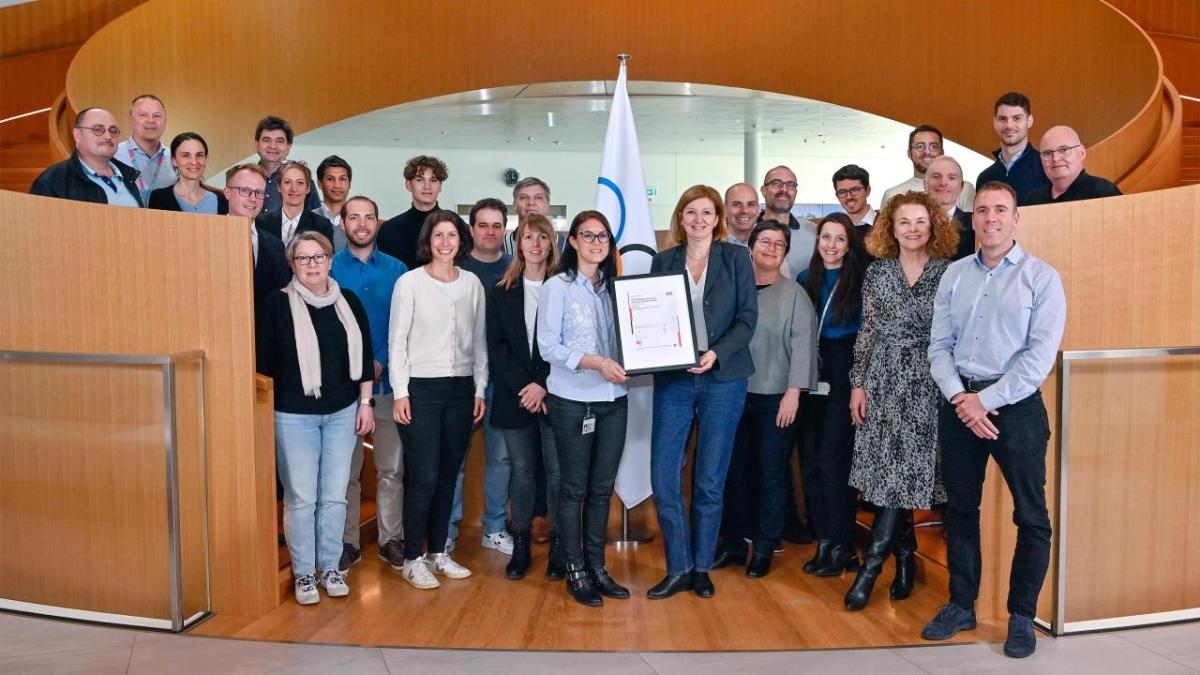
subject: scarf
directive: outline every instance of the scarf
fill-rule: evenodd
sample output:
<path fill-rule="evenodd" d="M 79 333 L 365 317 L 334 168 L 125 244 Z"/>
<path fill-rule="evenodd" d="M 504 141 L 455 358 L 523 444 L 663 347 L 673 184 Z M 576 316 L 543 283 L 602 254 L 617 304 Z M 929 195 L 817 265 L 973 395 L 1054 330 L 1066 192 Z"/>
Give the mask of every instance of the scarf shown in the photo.
<path fill-rule="evenodd" d="M 305 395 L 319 398 L 322 384 L 320 350 L 318 339 L 306 304 L 319 309 L 333 305 L 346 333 L 351 380 L 358 381 L 362 375 L 362 335 L 356 319 L 340 291 L 340 287 L 332 277 L 328 279 L 329 289 L 325 295 L 317 295 L 305 287 L 294 276 L 285 289 L 289 297 L 289 305 L 294 325 L 295 338 L 301 381 Z"/>

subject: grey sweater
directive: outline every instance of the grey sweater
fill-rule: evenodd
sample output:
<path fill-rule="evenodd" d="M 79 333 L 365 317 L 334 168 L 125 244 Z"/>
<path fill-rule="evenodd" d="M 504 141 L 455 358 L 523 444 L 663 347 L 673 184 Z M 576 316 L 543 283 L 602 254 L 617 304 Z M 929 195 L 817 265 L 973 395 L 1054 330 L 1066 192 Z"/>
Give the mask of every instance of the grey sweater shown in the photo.
<path fill-rule="evenodd" d="M 816 316 L 811 302 L 803 288 L 791 279 L 782 276 L 777 282 L 757 292 L 758 316 L 756 327 L 749 346 L 754 365 L 754 373 L 748 379 L 748 392 L 756 394 L 781 394 L 791 387 L 809 390 L 815 389 L 817 381 L 817 345 Z"/>

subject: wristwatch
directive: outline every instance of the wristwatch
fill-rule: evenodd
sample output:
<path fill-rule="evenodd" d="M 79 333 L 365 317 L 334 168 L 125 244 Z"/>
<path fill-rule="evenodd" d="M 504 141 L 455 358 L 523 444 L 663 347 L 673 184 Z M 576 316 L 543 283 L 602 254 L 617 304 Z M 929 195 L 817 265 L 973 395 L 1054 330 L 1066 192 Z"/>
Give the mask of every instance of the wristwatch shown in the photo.
<path fill-rule="evenodd" d="M 372 398 L 368 398 L 360 399 L 358 403 L 360 406 L 364 405 L 368 405 L 373 408 L 377 405 L 374 397 L 370 397 Z"/>

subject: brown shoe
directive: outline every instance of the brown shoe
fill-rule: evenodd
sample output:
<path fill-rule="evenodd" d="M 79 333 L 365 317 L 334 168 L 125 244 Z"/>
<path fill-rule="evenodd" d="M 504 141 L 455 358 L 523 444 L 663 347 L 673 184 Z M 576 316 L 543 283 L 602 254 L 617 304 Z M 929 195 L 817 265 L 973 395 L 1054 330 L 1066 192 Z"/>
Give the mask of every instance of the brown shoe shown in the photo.
<path fill-rule="evenodd" d="M 403 572 L 405 559 L 403 549 L 403 541 L 398 539 L 393 539 L 381 546 L 379 550 L 379 556 L 394 569 Z"/>
<path fill-rule="evenodd" d="M 548 542 L 550 538 L 550 528 L 548 520 L 544 517 L 538 516 L 533 518 L 532 523 L 532 537 L 534 542 L 540 544 L 544 544 Z"/>

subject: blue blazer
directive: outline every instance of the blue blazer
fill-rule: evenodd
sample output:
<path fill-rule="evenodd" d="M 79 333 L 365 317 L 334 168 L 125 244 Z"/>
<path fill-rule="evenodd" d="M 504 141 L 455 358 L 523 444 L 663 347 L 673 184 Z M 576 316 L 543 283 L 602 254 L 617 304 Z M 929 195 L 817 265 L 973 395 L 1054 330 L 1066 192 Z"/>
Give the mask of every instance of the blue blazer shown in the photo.
<path fill-rule="evenodd" d="M 712 370 L 715 380 L 726 381 L 745 378 L 754 373 L 754 366 L 749 349 L 749 344 L 755 328 L 758 314 L 756 284 L 747 248 L 721 241 L 714 241 L 709 257 L 702 308 L 693 307 L 693 311 L 703 311 L 708 337 L 709 349 L 716 353 L 717 361 Z M 651 273 L 686 271 L 686 246 L 676 246 L 654 256 L 651 266 Z M 684 370 L 655 373 L 655 382 L 688 375 Z"/>

